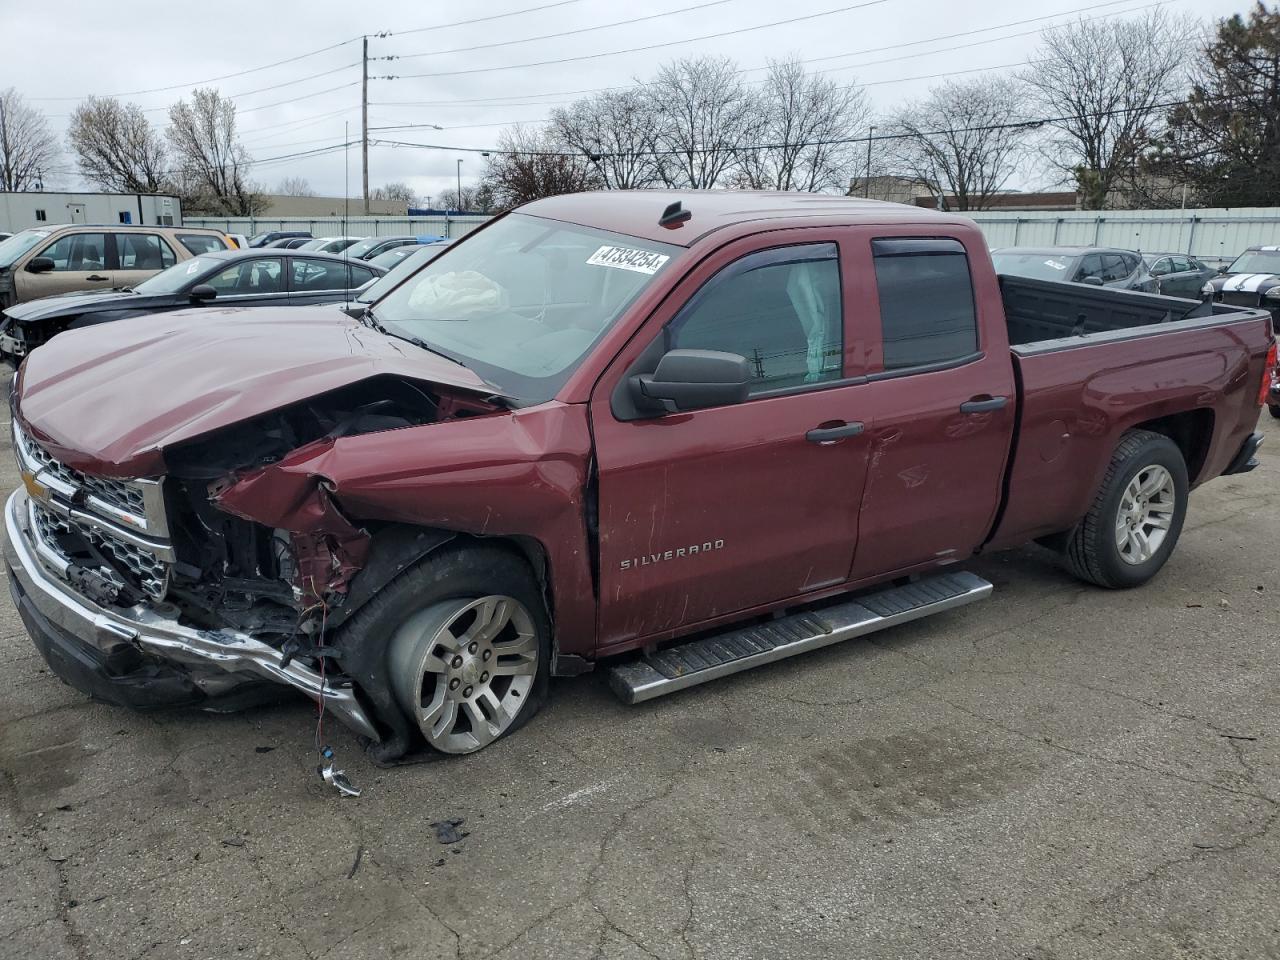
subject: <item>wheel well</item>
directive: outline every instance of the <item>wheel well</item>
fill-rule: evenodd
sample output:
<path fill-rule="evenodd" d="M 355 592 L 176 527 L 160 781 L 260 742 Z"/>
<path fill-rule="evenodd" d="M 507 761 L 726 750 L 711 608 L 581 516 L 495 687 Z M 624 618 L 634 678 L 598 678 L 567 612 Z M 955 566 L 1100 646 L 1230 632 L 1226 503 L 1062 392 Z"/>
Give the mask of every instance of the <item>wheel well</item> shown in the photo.
<path fill-rule="evenodd" d="M 1143 429 L 1166 436 L 1179 447 L 1187 466 L 1189 482 L 1194 485 L 1205 463 L 1213 434 L 1215 418 L 1213 411 L 1208 409 L 1196 409 L 1155 419 L 1134 425 L 1134 429 Z"/>

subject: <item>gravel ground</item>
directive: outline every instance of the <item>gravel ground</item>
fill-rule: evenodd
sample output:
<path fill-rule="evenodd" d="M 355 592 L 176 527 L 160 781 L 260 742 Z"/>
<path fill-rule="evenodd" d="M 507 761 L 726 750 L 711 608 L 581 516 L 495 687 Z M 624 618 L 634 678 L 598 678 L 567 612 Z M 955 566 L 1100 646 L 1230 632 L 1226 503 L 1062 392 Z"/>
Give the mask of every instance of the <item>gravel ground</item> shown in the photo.
<path fill-rule="evenodd" d="M 981 559 L 970 567 L 997 585 L 990 601 L 630 709 L 614 701 L 599 675 L 556 682 L 548 708 L 522 732 L 474 757 L 392 770 L 375 769 L 336 723 L 326 734 L 363 797 L 342 800 L 315 775 L 312 709 L 304 702 L 227 716 L 186 713 L 141 715 L 90 702 L 47 672 L 5 595 L 0 622 L 0 956 L 18 958 L 430 957 L 681 958 L 1280 958 L 1280 804 L 1280 583 L 1276 580 L 1280 423 L 1263 416 L 1269 444 L 1258 472 L 1216 481 L 1196 493 L 1177 554 L 1155 583 L 1134 592 L 1106 592 L 1079 585 L 1038 547 Z M 432 823 L 462 817 L 463 841 L 441 845 Z M 18 481 L 7 448 L 0 463 L 5 488 Z"/>

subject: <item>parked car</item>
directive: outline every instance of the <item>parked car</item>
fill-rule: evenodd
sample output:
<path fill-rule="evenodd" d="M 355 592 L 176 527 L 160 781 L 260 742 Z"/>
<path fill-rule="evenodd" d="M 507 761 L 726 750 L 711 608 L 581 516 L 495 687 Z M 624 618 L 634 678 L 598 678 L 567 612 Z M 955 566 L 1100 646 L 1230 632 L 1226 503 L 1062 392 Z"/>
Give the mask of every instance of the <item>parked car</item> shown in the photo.
<path fill-rule="evenodd" d="M 194 704 L 226 709 L 265 680 L 299 688 L 368 739 L 375 759 L 390 763 L 422 749 L 470 753 L 521 727 L 547 696 L 549 677 L 602 668 L 623 700 L 636 702 L 985 598 L 993 585 L 958 565 L 974 554 L 1039 540 L 1059 547 L 1078 578 L 1107 588 L 1137 587 L 1158 573 L 1176 546 L 1193 486 L 1256 467 L 1258 411 L 1276 360 L 1271 320 L 1264 311 L 995 274 L 978 226 L 961 217 L 921 209 L 799 194 L 640 191 L 547 197 L 490 221 L 377 301 L 361 321 L 316 311 L 263 308 L 214 325 L 200 309 L 169 314 L 163 337 L 141 319 L 56 338 L 26 359 L 13 398 L 15 447 L 25 481 L 6 503 L 6 558 L 17 609 L 53 672 L 102 700 L 135 705 Z"/>
<path fill-rule="evenodd" d="M 1267 308 L 1280 323 L 1280 246 L 1262 245 L 1249 248 L 1233 260 L 1220 275 L 1206 282 L 1201 289 L 1202 296 L 1217 302 L 1242 306 L 1259 306 Z"/>
<path fill-rule="evenodd" d="M 266 231 L 254 235 L 248 242 L 248 246 L 252 248 L 261 247 L 271 242 L 284 238 L 300 237 L 307 239 L 311 239 L 311 234 L 306 231 Z"/>
<path fill-rule="evenodd" d="M 307 237 L 287 237 L 274 240 L 262 245 L 262 249 L 297 249 L 309 244 L 315 243 L 315 241 Z"/>
<path fill-rule="evenodd" d="M 1188 255 L 1173 253 L 1145 253 L 1143 258 L 1150 274 L 1158 280 L 1158 292 L 1168 295 L 1194 299 L 1200 298 L 1204 284 L 1218 274 L 1217 270 Z"/>
<path fill-rule="evenodd" d="M 77 290 L 108 290 L 114 287 L 134 285 L 175 264 L 211 250 L 228 250 L 229 242 L 222 232 L 205 228 L 77 224 L 27 229 L 0 243 L 0 309 L 13 304 Z"/>
<path fill-rule="evenodd" d="M 235 233 L 227 233 L 226 235 L 236 249 L 249 249 L 249 244 L 248 240 L 244 235 Z"/>
<path fill-rule="evenodd" d="M 345 251 L 348 256 L 358 259 L 369 260 L 385 252 L 399 247 L 430 244 L 438 242 L 446 238 L 434 235 L 420 235 L 416 236 L 403 235 L 399 236 L 369 237 L 352 245 Z"/>
<path fill-rule="evenodd" d="M 1019 247 L 996 249 L 991 254 L 997 274 L 1044 280 L 1069 281 L 1086 284 L 1157 293 L 1157 281 L 1149 272 L 1141 256 L 1131 251 L 1109 248 L 1060 246 L 1035 248 Z"/>
<path fill-rule="evenodd" d="M 338 253 L 343 251 L 361 239 L 356 237 L 327 237 L 318 238 L 302 244 L 298 249 L 317 252 Z"/>
<path fill-rule="evenodd" d="M 0 358 L 17 366 L 29 352 L 65 330 L 196 306 L 239 307 L 274 305 L 302 306 L 348 300 L 387 271 L 371 264 L 351 264 L 336 255 L 315 253 L 282 255 L 269 249 L 214 252 L 180 263 L 131 288 L 100 292 L 82 292 L 37 300 L 5 309 L 0 327 Z"/>
<path fill-rule="evenodd" d="M 452 244 L 453 240 L 443 239 L 433 243 L 396 247 L 367 260 L 369 264 L 387 268 L 387 278 L 395 278 L 395 282 L 432 260 Z M 375 287 L 383 286 L 380 281 Z M 402 270 L 402 265 L 408 268 Z"/>

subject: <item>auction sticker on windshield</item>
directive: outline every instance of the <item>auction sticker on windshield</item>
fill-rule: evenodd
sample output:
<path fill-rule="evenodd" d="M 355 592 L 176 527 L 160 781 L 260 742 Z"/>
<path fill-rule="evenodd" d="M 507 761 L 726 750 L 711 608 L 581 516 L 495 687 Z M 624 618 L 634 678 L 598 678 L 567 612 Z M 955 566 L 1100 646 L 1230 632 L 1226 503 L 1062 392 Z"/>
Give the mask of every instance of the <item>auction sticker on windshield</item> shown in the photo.
<path fill-rule="evenodd" d="M 655 253 L 646 250 L 609 245 L 605 245 L 598 248 L 587 260 L 587 264 L 629 270 L 649 275 L 653 275 L 669 260 L 669 256 Z"/>

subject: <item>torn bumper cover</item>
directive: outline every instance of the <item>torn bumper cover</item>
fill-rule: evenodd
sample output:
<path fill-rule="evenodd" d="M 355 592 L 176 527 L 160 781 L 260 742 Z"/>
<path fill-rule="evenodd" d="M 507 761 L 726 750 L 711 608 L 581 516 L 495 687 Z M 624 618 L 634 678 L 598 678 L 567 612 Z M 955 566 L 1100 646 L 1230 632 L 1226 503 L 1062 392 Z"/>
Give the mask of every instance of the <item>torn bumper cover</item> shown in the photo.
<path fill-rule="evenodd" d="M 206 630 L 191 628 L 145 604 L 119 610 L 103 607 L 70 590 L 44 563 L 32 534 L 28 495 L 21 489 L 10 496 L 5 508 L 5 557 L 15 604 L 35 642 L 54 672 L 82 691 L 105 700 L 133 707 L 175 706 L 227 698 L 268 681 L 293 687 L 318 701 L 323 693 L 324 706 L 357 733 L 375 740 L 380 736 L 350 686 L 335 686 L 298 661 L 282 666 L 281 652 L 243 632 L 228 629 Z"/>

